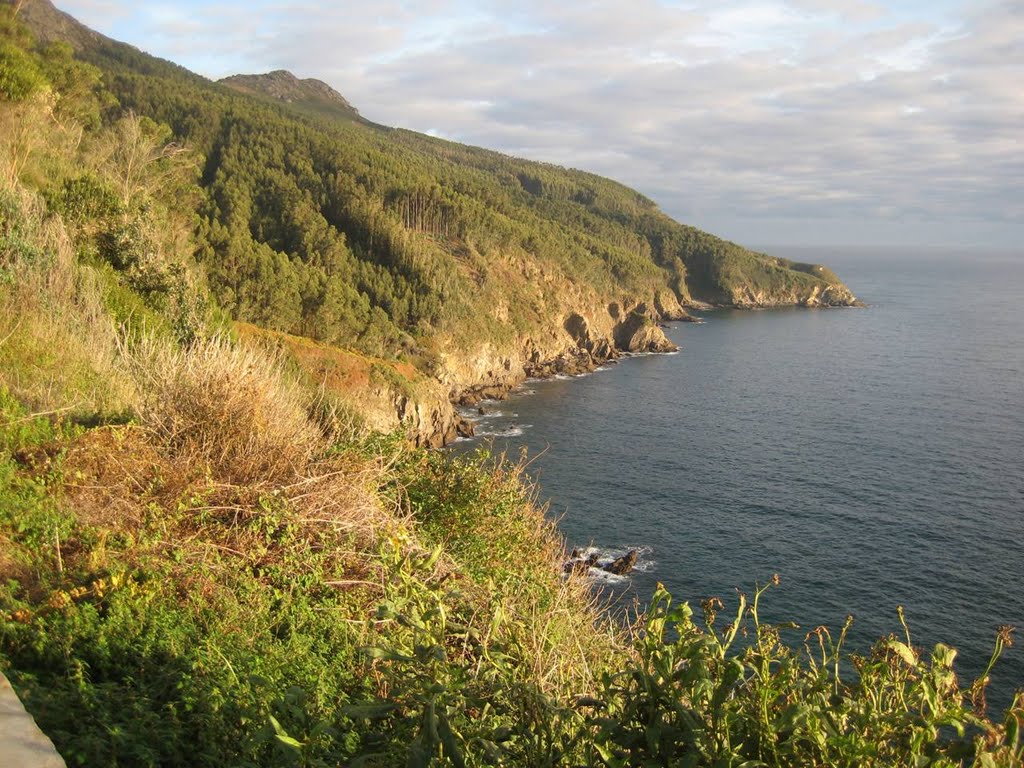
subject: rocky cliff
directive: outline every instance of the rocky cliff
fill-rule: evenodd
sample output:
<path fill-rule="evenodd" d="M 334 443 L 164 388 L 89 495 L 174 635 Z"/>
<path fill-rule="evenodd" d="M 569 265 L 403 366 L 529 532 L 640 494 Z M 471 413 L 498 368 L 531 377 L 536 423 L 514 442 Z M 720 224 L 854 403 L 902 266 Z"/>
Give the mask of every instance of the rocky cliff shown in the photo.
<path fill-rule="evenodd" d="M 678 349 L 665 335 L 659 322 L 689 317 L 677 304 L 662 305 L 662 311 L 650 305 L 632 299 L 599 307 L 569 309 L 537 332 L 518 336 L 509 344 L 500 346 L 488 341 L 473 347 L 449 346 L 441 355 L 436 377 L 447 389 L 451 400 L 464 404 L 471 404 L 486 398 L 500 398 L 528 377 L 548 377 L 556 374 L 577 375 L 591 371 L 606 362 L 626 354 L 669 352 Z"/>

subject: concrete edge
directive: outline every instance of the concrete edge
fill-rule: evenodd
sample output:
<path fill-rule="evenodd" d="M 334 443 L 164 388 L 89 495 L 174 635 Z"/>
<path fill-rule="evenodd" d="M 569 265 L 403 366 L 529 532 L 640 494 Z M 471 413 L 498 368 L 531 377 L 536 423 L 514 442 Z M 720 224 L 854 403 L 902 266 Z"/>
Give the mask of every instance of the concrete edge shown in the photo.
<path fill-rule="evenodd" d="M 60 756 L 49 739 L 38 727 L 33 719 L 27 712 L 6 677 L 0 671 L 0 766 L 8 766 L 12 768 L 66 768 L 65 762 Z"/>

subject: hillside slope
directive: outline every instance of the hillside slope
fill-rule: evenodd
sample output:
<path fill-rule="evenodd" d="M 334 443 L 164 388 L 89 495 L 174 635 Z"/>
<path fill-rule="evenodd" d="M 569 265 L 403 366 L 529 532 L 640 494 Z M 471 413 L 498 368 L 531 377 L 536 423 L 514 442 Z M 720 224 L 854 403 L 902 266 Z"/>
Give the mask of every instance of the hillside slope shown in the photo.
<path fill-rule="evenodd" d="M 261 75 L 235 75 L 219 80 L 218 82 L 240 92 L 282 101 L 293 106 L 306 108 L 328 115 L 345 118 L 358 118 L 359 113 L 341 94 L 322 81 L 312 78 L 300 79 L 287 70 L 277 70 Z"/>
<path fill-rule="evenodd" d="M 82 59 L 96 66 L 120 107 L 163 124 L 194 161 L 203 195 L 197 206 L 197 254 L 215 300 L 233 319 L 377 356 L 405 359 L 439 382 L 452 401 L 503 392 L 530 374 L 587 369 L 622 351 L 658 351 L 672 347 L 657 327 L 658 320 L 685 318 L 685 308 L 700 303 L 741 307 L 850 305 L 857 299 L 829 270 L 762 255 L 673 221 L 642 195 L 608 179 L 368 123 L 328 86 L 283 72 L 229 78 L 220 85 L 83 28 L 44 0 L 25 7 L 24 17 L 40 38 L 68 40 Z M 455 415 L 438 413 L 437 418 L 452 435 Z"/>

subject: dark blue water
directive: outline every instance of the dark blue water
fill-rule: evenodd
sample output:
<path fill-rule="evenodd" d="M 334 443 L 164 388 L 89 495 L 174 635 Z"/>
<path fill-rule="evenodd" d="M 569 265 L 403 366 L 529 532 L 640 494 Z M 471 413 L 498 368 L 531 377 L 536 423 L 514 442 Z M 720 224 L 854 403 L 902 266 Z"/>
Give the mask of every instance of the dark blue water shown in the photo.
<path fill-rule="evenodd" d="M 987 661 L 997 626 L 1024 625 L 1024 255 L 848 251 L 808 254 L 794 249 L 779 255 L 827 261 L 871 308 L 708 313 L 704 325 L 677 324 L 667 332 L 683 349 L 677 355 L 634 358 L 588 377 L 532 383 L 508 402 L 484 406 L 503 413 L 480 422 L 483 431 L 523 433 L 494 440 L 494 449 L 515 452 L 524 444 L 536 457 L 531 470 L 570 544 L 615 549 L 645 547 L 643 568 L 628 584 L 643 599 L 660 580 L 679 598 L 695 603 L 712 594 L 726 599 L 780 573 L 782 586 L 768 594 L 768 619 L 797 621 L 805 631 L 823 623 L 837 630 L 851 612 L 855 617 L 853 645 L 864 650 L 878 637 L 900 629 L 895 606 L 904 604 L 914 643 L 927 647 L 941 640 L 958 647 L 961 679 L 978 674 Z M 1005 706 L 1013 689 L 1024 686 L 1024 651 L 1011 647 L 993 676 L 994 703 Z"/>

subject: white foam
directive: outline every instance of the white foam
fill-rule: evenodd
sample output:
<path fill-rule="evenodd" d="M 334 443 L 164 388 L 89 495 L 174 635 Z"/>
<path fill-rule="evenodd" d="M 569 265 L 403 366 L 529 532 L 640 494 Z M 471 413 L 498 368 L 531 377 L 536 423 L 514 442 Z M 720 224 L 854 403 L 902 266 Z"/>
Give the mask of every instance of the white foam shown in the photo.
<path fill-rule="evenodd" d="M 616 584 L 621 584 L 628 581 L 628 576 L 622 575 L 617 575 L 596 567 L 591 567 L 588 571 L 588 578 L 594 581 Z"/>
<path fill-rule="evenodd" d="M 518 415 L 514 413 L 505 414 L 505 412 L 498 410 L 490 411 L 483 414 L 478 414 L 475 418 L 476 421 L 481 421 L 504 417 L 515 417 Z"/>
<path fill-rule="evenodd" d="M 522 436 L 525 429 L 529 428 L 533 425 L 526 424 L 521 425 L 513 425 L 508 427 L 489 430 L 480 430 L 476 432 L 475 436 L 480 437 L 496 437 L 505 438 Z"/>
<path fill-rule="evenodd" d="M 513 413 L 507 413 L 501 410 L 486 410 L 482 413 L 476 408 L 471 409 L 459 409 L 458 412 L 464 418 L 475 423 L 486 420 L 505 417 L 506 416 L 514 418 L 517 414 Z"/>

